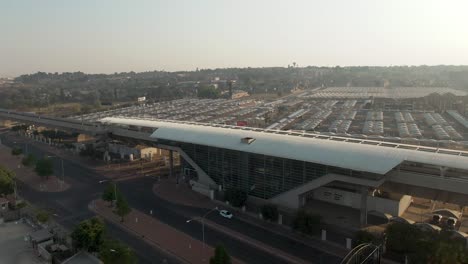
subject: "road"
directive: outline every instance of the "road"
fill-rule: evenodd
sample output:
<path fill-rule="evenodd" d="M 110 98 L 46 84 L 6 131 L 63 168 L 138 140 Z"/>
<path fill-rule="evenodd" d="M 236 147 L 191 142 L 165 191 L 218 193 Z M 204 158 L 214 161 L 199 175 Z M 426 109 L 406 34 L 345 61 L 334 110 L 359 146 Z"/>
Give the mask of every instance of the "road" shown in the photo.
<path fill-rule="evenodd" d="M 65 179 L 73 187 L 61 193 L 41 193 L 23 184 L 19 184 L 19 194 L 29 201 L 41 207 L 47 208 L 55 214 L 57 214 L 56 221 L 70 229 L 82 220 L 92 217 L 94 214 L 88 210 L 88 203 L 101 195 L 104 185 L 97 183 L 105 178 L 95 172 L 68 160 L 64 160 Z M 191 236 L 195 239 L 202 240 L 201 225 L 195 222 L 185 223 L 188 218 L 204 214 L 207 210 L 173 204 L 159 198 L 153 194 L 152 187 L 155 179 L 147 178 L 140 178 L 118 183 L 119 188 L 133 208 L 146 212 L 153 211 L 153 217 Z M 322 252 L 298 242 L 235 219 L 229 220 L 224 219 L 213 213 L 209 219 L 219 224 L 243 234 L 263 243 L 314 263 L 339 263 L 340 259 L 336 257 Z M 206 226 L 205 233 L 205 238 L 208 245 L 215 246 L 222 243 L 233 256 L 247 263 L 286 263 L 282 259 L 245 244 L 236 239 L 210 228 Z M 134 249 L 141 263 L 162 263 L 163 259 L 167 259 L 169 263 L 178 263 L 174 259 L 148 245 L 137 237 L 129 234 L 112 223 L 108 223 L 108 230 L 110 235 L 126 243 Z M 30 144 L 27 150 L 37 156 L 52 155 Z M 60 173 L 60 159 L 54 159 L 55 172 Z M 12 142 L 6 138 L 2 138 L 2 143 L 12 147 Z"/>

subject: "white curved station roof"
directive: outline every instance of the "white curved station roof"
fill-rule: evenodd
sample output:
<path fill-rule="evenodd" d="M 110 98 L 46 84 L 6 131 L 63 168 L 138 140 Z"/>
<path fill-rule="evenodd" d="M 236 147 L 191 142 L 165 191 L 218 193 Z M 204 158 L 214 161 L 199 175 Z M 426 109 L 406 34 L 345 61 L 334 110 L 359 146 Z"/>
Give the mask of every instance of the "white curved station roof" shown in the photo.
<path fill-rule="evenodd" d="M 371 145 L 298 136 L 277 134 L 258 131 L 219 127 L 208 126 L 210 125 L 180 123 L 168 121 L 160 121 L 118 118 L 103 118 L 101 122 L 110 124 L 139 126 L 157 128 L 150 138 L 169 140 L 215 147 L 247 152 L 304 161 L 379 174 L 385 174 L 404 161 L 409 161 L 461 169 L 468 169 L 468 157 L 446 154 Z M 255 139 L 251 144 L 242 143 L 241 139 L 248 137 Z"/>

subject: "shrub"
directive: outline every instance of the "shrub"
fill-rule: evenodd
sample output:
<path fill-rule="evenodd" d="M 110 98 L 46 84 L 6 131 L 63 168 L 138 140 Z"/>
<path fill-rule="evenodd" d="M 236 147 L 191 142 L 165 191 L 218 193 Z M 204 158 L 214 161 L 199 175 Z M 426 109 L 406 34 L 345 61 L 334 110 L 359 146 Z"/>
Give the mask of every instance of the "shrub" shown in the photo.
<path fill-rule="evenodd" d="M 37 221 L 40 223 L 46 223 L 49 219 L 49 213 L 43 210 L 41 210 L 37 212 L 36 217 Z"/>
<path fill-rule="evenodd" d="M 321 223 L 321 217 L 320 215 L 316 215 L 310 214 L 304 210 L 299 210 L 297 213 L 293 223 L 293 227 L 294 229 L 299 231 L 302 233 L 310 235 L 316 234 L 319 232 Z"/>
<path fill-rule="evenodd" d="M 20 148 L 16 148 L 16 147 L 12 149 L 11 154 L 15 156 L 21 155 L 22 153 L 22 149 Z"/>
<path fill-rule="evenodd" d="M 47 178 L 53 174 L 54 173 L 52 160 L 51 160 L 48 158 L 43 158 L 45 159 L 41 159 L 36 162 L 35 170 L 37 174 L 41 177 L 43 177 Z"/>
<path fill-rule="evenodd" d="M 244 191 L 237 189 L 227 189 L 225 193 L 225 199 L 232 205 L 236 207 L 240 207 L 244 206 L 247 200 L 247 193 Z"/>
<path fill-rule="evenodd" d="M 367 231 L 363 230 L 360 230 L 355 233 L 354 242 L 355 240 L 355 245 L 357 245 L 365 243 L 374 243 L 378 241 L 377 237 L 373 234 Z"/>
<path fill-rule="evenodd" d="M 36 158 L 32 154 L 28 154 L 27 156 L 22 159 L 22 164 L 25 166 L 30 167 L 34 166 L 36 162 Z"/>
<path fill-rule="evenodd" d="M 266 204 L 261 207 L 261 212 L 265 220 L 275 221 L 279 220 L 278 219 L 279 214 L 277 206 L 272 204 Z"/>
<path fill-rule="evenodd" d="M 231 263 L 231 259 L 228 253 L 224 247 L 222 246 L 217 246 L 215 249 L 215 253 L 213 257 L 211 257 L 209 263 L 212 264 L 229 264 Z"/>

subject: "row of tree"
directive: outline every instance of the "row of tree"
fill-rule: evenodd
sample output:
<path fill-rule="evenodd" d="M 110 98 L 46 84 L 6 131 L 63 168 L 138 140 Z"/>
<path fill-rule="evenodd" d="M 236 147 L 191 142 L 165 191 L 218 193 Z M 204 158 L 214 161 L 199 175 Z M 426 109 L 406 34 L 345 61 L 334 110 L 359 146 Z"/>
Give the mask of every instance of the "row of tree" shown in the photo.
<path fill-rule="evenodd" d="M 116 207 L 115 213 L 121 217 L 121 222 L 124 222 L 124 217 L 130 213 L 131 209 L 128 203 L 121 192 L 119 190 L 114 182 L 110 182 L 104 191 L 102 195 L 102 199 L 109 202 L 110 204 L 111 205 L 115 203 L 115 209 Z"/>
<path fill-rule="evenodd" d="M 81 222 L 75 227 L 71 235 L 75 249 L 84 250 L 93 253 L 97 253 L 99 257 L 104 263 L 127 264 L 137 263 L 137 259 L 132 249 L 118 241 L 110 238 L 106 233 L 105 223 L 99 218 L 95 217 Z"/>
<path fill-rule="evenodd" d="M 37 159 L 34 155 L 30 153 L 23 157 L 21 162 L 24 166 L 29 167 L 34 167 L 34 169 L 37 174 L 38 175 L 43 178 L 47 178 L 52 175 L 53 175 L 54 171 L 53 167 L 53 163 L 51 159 L 46 157 L 41 159 Z M 23 152 L 21 148 L 16 148 L 16 147 L 11 150 L 12 155 L 17 156 L 22 154 Z"/>

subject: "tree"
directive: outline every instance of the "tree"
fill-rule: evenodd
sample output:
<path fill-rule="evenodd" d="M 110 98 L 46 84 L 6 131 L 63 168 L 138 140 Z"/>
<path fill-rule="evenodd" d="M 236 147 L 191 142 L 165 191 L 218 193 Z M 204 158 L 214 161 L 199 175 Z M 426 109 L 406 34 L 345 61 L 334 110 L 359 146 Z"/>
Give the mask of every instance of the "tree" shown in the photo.
<path fill-rule="evenodd" d="M 220 95 L 220 93 L 218 89 L 211 85 L 207 86 L 202 86 L 198 88 L 198 91 L 197 96 L 200 98 L 206 98 L 215 99 L 219 97 Z"/>
<path fill-rule="evenodd" d="M 27 206 L 29 205 L 24 201 L 20 201 L 22 202 L 17 203 L 15 206 L 16 209 L 20 210 L 26 207 Z"/>
<path fill-rule="evenodd" d="M 263 218 L 267 220 L 273 221 L 277 221 L 278 219 L 279 214 L 277 206 L 272 204 L 267 204 L 262 206 L 261 211 Z"/>
<path fill-rule="evenodd" d="M 321 216 L 317 215 L 314 215 L 310 214 L 304 210 L 299 210 L 297 213 L 293 223 L 293 228 L 305 234 L 311 235 L 314 234 L 318 233 L 318 232 L 320 228 L 321 220 Z"/>
<path fill-rule="evenodd" d="M 112 205 L 112 201 L 117 200 L 117 196 L 118 191 L 115 183 L 111 182 L 110 182 L 104 191 L 102 195 L 102 199 L 111 203 Z"/>
<path fill-rule="evenodd" d="M 15 176 L 14 172 L 11 171 L 1 166 L 0 167 L 0 195 L 8 195 L 13 193 L 14 191 L 15 184 L 14 180 Z"/>
<path fill-rule="evenodd" d="M 30 167 L 35 165 L 36 161 L 36 159 L 34 155 L 32 154 L 28 154 L 27 156 L 22 159 L 22 164 L 27 167 Z"/>
<path fill-rule="evenodd" d="M 19 148 L 16 147 L 12 149 L 11 154 L 15 156 L 21 155 L 22 154 L 22 150 L 23 149 Z"/>
<path fill-rule="evenodd" d="M 104 222 L 100 219 L 96 217 L 90 219 L 82 221 L 76 226 L 71 235 L 74 244 L 77 249 L 83 249 L 90 252 L 98 252 L 103 244 L 105 232 L 105 227 Z"/>
<path fill-rule="evenodd" d="M 53 164 L 51 159 L 45 158 L 43 159 L 41 159 L 36 162 L 35 170 L 37 174 L 41 177 L 45 177 L 47 178 L 53 174 Z"/>
<path fill-rule="evenodd" d="M 435 232 L 423 231 L 414 226 L 400 223 L 393 223 L 387 227 L 386 231 L 387 237 L 387 247 L 388 251 L 399 254 L 403 256 L 407 256 L 410 263 L 422 264 L 429 263 L 436 263 L 447 264 L 456 263 L 454 264 L 468 263 L 468 251 L 466 248 L 466 239 L 461 239 L 453 238 L 451 232 L 443 231 L 439 233 Z M 401 244 L 397 243 L 397 239 L 401 239 Z"/>
<path fill-rule="evenodd" d="M 214 256 L 210 258 L 210 264 L 229 264 L 231 263 L 231 259 L 229 255 L 224 247 L 219 245 L 215 249 L 215 254 Z"/>
<path fill-rule="evenodd" d="M 386 229 L 386 245 L 388 250 L 397 253 L 403 254 L 403 255 L 411 253 L 416 252 L 417 246 L 419 240 L 423 240 L 424 234 L 422 230 L 415 226 L 402 223 L 393 223 L 388 225 Z"/>
<path fill-rule="evenodd" d="M 123 264 L 132 264 L 137 263 L 137 259 L 135 254 L 132 249 L 116 240 L 106 239 L 102 245 L 99 250 L 99 257 L 104 263 Z"/>
<path fill-rule="evenodd" d="M 452 239 L 442 233 L 437 238 L 435 242 L 435 246 L 433 250 L 429 251 L 431 254 L 429 258 L 428 257 L 430 263 L 451 264 L 455 264 L 468 263 L 468 251 L 466 248 L 466 239 Z"/>
<path fill-rule="evenodd" d="M 48 212 L 43 210 L 39 210 L 36 214 L 36 218 L 39 223 L 44 223 L 48 222 L 49 218 L 49 214 Z"/>
<path fill-rule="evenodd" d="M 244 206 L 247 200 L 247 194 L 246 192 L 239 189 L 227 189 L 225 193 L 225 200 L 229 201 L 229 203 L 236 207 L 239 207 Z"/>
<path fill-rule="evenodd" d="M 125 198 L 121 195 L 118 195 L 117 197 L 116 210 L 117 216 L 118 214 L 121 218 L 121 222 L 124 222 L 124 217 L 131 212 L 131 208 L 129 207 L 128 203 Z"/>
<path fill-rule="evenodd" d="M 376 236 L 373 234 L 365 230 L 360 230 L 356 232 L 355 235 L 354 242 L 355 240 L 355 246 L 365 243 L 372 243 L 377 241 L 378 240 Z"/>

